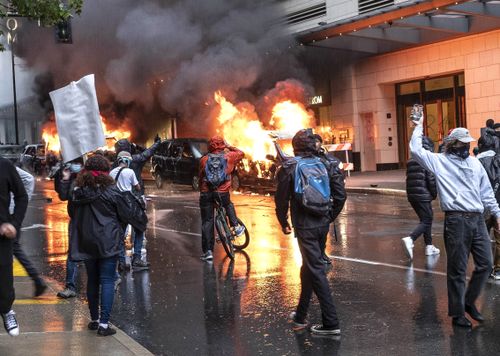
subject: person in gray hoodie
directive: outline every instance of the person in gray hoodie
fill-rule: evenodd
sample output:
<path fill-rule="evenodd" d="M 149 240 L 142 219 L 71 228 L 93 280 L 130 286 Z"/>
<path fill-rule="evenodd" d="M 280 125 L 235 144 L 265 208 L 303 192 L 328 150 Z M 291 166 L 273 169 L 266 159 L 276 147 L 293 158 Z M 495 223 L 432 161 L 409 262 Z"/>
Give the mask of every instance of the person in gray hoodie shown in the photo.
<path fill-rule="evenodd" d="M 478 159 L 469 156 L 470 148 L 470 142 L 475 141 L 470 135 L 468 129 L 459 127 L 452 130 L 448 136 L 444 153 L 433 153 L 424 149 L 422 143 L 424 114 L 416 112 L 411 118 L 415 125 L 410 144 L 410 148 L 413 159 L 435 175 L 441 208 L 445 213 L 445 221 L 444 238 L 447 260 L 448 313 L 452 318 L 453 325 L 464 327 L 472 327 L 471 322 L 465 316 L 466 311 L 475 321 L 482 322 L 484 318 L 475 306 L 475 302 L 485 284 L 492 269 L 491 243 L 483 216 L 485 209 L 496 218 L 495 224 L 497 229 L 500 221 L 500 209 L 496 200 L 486 172 Z M 466 290 L 466 274 L 469 254 L 473 256 L 475 267 Z"/>

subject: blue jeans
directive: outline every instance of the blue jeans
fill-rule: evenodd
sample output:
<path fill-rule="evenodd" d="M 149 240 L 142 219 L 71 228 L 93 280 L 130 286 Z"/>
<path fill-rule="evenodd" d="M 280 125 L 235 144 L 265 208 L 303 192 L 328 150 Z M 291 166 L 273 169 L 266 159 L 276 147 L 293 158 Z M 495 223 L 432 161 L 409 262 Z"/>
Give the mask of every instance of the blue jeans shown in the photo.
<path fill-rule="evenodd" d="M 114 286 L 118 256 L 114 256 L 112 257 L 99 259 L 87 260 L 85 262 L 88 280 L 87 283 L 87 297 L 92 321 L 93 320 L 99 320 L 100 323 L 107 324 L 109 320 L 114 298 Z M 99 313 L 99 305 L 100 307 L 100 316 Z M 100 299 L 99 296 L 99 290 L 100 292 Z"/>
<path fill-rule="evenodd" d="M 75 283 L 76 275 L 78 267 L 77 262 L 70 260 L 69 255 L 68 255 L 66 263 L 66 280 L 65 284 L 66 288 L 68 288 L 74 291 L 76 291 L 76 287 Z"/>
<path fill-rule="evenodd" d="M 134 253 L 133 258 L 136 259 L 141 259 L 142 250 L 145 233 L 133 228 L 132 233 L 132 237 L 134 241 L 133 243 L 134 245 Z"/>

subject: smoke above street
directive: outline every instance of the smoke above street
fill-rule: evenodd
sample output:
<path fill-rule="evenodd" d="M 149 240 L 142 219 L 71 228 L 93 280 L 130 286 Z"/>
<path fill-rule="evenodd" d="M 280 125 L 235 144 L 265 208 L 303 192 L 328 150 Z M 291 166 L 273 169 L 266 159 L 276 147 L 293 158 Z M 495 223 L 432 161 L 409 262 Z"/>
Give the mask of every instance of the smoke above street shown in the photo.
<path fill-rule="evenodd" d="M 280 86 L 290 91 L 289 86 L 279 83 L 292 78 L 302 94 L 308 91 L 308 77 L 296 58 L 298 49 L 292 38 L 285 36 L 279 24 L 284 15 L 278 1 L 226 0 L 199 1 L 195 0 L 149 1 L 121 0 L 86 0 L 82 15 L 72 20 L 73 45 L 56 43 L 53 29 L 40 28 L 33 23 L 27 24 L 20 30 L 16 54 L 24 58 L 28 65 L 45 74 L 34 83 L 42 104 L 52 84 L 57 88 L 90 73 L 95 73 L 97 90 L 102 114 L 114 125 L 125 124 L 132 132 L 132 138 L 141 142 L 151 137 L 171 116 L 178 116 L 182 134 L 207 135 L 214 104 L 214 92 L 220 91 L 231 101 L 249 101 L 264 118 L 270 110 L 266 105 L 266 94 L 279 98 Z"/>

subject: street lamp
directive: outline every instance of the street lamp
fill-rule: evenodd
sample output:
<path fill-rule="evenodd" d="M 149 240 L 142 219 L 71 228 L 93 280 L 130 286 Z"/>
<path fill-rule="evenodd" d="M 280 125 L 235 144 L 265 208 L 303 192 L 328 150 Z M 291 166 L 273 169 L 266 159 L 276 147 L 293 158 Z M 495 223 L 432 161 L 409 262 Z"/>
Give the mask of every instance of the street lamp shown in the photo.
<path fill-rule="evenodd" d="M 9 31 L 8 34 L 8 42 L 10 46 L 11 53 L 12 71 L 13 88 L 14 110 L 14 116 L 15 130 L 16 144 L 19 144 L 18 116 L 17 105 L 17 98 L 16 87 L 15 74 L 14 51 L 14 44 L 16 37 L 15 32 L 18 26 L 16 18 L 10 18 L 6 20 L 6 25 Z"/>

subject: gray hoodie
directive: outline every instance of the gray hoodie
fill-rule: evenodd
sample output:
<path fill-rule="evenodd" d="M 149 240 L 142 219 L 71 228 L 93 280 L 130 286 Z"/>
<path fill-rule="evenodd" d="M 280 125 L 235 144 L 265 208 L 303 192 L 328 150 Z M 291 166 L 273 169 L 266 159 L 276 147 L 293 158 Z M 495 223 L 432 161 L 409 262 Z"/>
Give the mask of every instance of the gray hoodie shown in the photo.
<path fill-rule="evenodd" d="M 410 143 L 410 149 L 412 154 L 412 158 L 435 175 L 436 179 L 441 208 L 444 211 L 454 211 L 483 213 L 486 208 L 495 217 L 500 218 L 500 210 L 496 200 L 489 180 L 486 171 L 477 158 L 471 157 L 464 159 L 451 154 L 441 153 L 432 153 L 426 150 L 422 146 L 422 142 L 423 128 L 421 124 L 415 127 Z"/>

